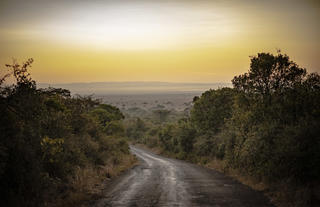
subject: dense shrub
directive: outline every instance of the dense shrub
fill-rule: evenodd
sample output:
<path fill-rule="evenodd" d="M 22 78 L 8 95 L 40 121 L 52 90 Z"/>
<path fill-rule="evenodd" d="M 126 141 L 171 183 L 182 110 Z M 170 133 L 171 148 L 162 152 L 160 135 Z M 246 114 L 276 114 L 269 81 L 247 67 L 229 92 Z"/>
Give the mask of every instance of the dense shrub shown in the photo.
<path fill-rule="evenodd" d="M 320 76 L 316 73 L 307 73 L 306 69 L 300 67 L 287 56 L 280 53 L 275 55 L 267 53 L 260 53 L 256 56 L 251 57 L 251 64 L 248 72 L 235 77 L 232 81 L 234 88 L 211 89 L 205 92 L 199 97 L 194 98 L 190 116 L 183 120 L 161 126 L 158 135 L 158 141 L 165 152 L 176 154 L 179 158 L 197 161 L 209 158 L 222 160 L 226 166 L 261 180 L 272 182 L 287 181 L 292 184 L 308 186 L 310 184 L 319 182 L 320 167 Z"/>
<path fill-rule="evenodd" d="M 37 89 L 36 82 L 32 80 L 27 69 L 34 60 L 30 59 L 22 65 L 17 64 L 7 65 L 9 72 L 0 79 L 0 185 L 1 203 L 6 206 L 43 206 L 45 193 L 61 186 L 65 186 L 73 181 L 76 171 L 87 166 L 97 167 L 117 158 L 122 154 L 129 154 L 128 145 L 121 137 L 125 134 L 121 121 L 124 117 L 118 108 L 109 105 L 101 104 L 90 97 L 72 97 L 68 90 L 52 88 L 42 89 Z M 16 82 L 11 85 L 4 85 L 5 81 L 12 74 Z"/>

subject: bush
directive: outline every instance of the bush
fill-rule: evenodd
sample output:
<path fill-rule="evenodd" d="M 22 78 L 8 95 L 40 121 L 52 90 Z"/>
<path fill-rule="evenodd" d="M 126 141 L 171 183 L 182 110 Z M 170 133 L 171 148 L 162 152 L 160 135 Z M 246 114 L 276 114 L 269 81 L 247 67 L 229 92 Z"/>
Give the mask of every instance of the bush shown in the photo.
<path fill-rule="evenodd" d="M 16 81 L 12 86 L 4 86 L 5 79 L 9 77 L 10 73 L 0 79 L 0 109 L 1 113 L 0 120 L 0 191 L 2 204 L 6 206 L 43 206 L 44 202 L 49 196 L 45 196 L 46 192 L 51 192 L 55 189 L 55 193 L 50 196 L 53 200 L 58 196 L 59 186 L 71 186 L 79 169 L 90 168 L 96 168 L 107 163 L 107 161 L 129 153 L 129 147 L 125 140 L 119 137 L 124 136 L 124 130 L 121 121 L 124 117 L 116 107 L 100 103 L 90 97 L 71 97 L 70 92 L 64 89 L 49 88 L 45 89 L 37 89 L 36 82 L 32 80 L 27 69 L 34 60 L 30 59 L 22 65 L 16 63 L 6 66 L 10 68 Z M 118 165 L 118 160 L 113 163 Z"/>

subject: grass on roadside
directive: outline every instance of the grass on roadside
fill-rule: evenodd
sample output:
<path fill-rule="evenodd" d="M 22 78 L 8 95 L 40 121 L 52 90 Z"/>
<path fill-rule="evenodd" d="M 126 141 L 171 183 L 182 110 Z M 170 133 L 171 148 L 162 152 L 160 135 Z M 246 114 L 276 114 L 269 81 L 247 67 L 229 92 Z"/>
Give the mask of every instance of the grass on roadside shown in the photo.
<path fill-rule="evenodd" d="M 125 171 L 131 168 L 137 164 L 137 160 L 135 156 L 131 154 L 126 154 L 120 156 L 116 158 L 118 162 L 114 162 L 114 159 L 110 159 L 105 166 L 95 167 L 89 166 L 85 168 L 78 168 L 73 178 L 69 178 L 72 180 L 70 186 L 65 186 L 66 190 L 58 199 L 47 204 L 46 206 L 51 207 L 61 207 L 86 206 L 86 202 L 97 199 L 97 198 L 101 197 L 102 190 L 105 188 L 109 180 L 118 176 Z"/>

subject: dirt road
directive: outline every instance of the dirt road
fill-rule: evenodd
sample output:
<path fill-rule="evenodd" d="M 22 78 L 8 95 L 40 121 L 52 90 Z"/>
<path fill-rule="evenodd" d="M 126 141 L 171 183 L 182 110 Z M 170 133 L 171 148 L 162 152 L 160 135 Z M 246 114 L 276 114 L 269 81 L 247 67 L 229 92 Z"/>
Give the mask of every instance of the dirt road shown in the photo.
<path fill-rule="evenodd" d="M 104 192 L 105 197 L 94 204 L 93 207 L 122 206 L 136 206 L 140 207 L 149 206 L 179 206 L 183 207 L 194 206 L 222 207 L 226 206 L 231 207 L 259 207 L 272 206 L 262 194 L 247 187 L 216 171 L 204 168 L 196 165 L 181 161 L 162 157 L 151 153 L 145 150 L 131 146 L 131 151 L 138 157 L 140 164 L 113 182 Z"/>

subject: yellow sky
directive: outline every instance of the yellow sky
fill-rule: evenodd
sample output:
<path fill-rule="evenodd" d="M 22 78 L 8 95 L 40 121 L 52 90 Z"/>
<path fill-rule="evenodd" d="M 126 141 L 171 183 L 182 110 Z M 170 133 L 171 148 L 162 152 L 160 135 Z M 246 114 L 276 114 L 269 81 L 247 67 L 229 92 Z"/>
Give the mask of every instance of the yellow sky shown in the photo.
<path fill-rule="evenodd" d="M 254 55 L 258 52 L 275 52 L 278 47 L 300 65 L 311 71 L 320 71 L 320 38 L 320 31 L 319 27 L 320 11 L 319 3 L 315 1 L 290 1 L 286 0 L 280 1 L 231 1 L 226 2 L 218 0 L 208 1 L 115 1 L 61 1 L 31 0 L 28 5 L 24 1 L 12 0 L 4 0 L 0 5 L 0 64 L 10 63 L 12 57 L 22 60 L 33 57 L 35 62 L 31 71 L 35 81 L 51 83 L 73 82 L 128 81 L 204 82 L 229 82 L 234 76 L 249 70 L 249 56 Z"/>

